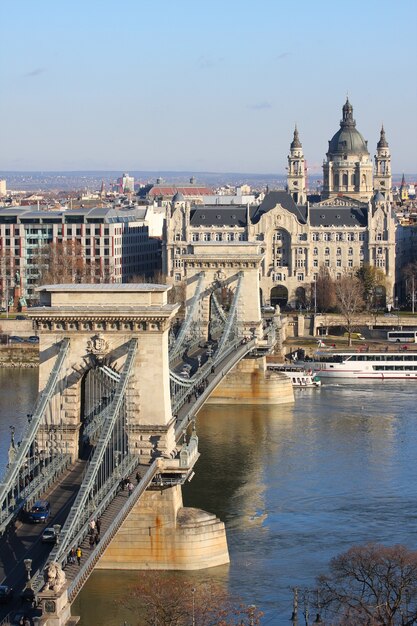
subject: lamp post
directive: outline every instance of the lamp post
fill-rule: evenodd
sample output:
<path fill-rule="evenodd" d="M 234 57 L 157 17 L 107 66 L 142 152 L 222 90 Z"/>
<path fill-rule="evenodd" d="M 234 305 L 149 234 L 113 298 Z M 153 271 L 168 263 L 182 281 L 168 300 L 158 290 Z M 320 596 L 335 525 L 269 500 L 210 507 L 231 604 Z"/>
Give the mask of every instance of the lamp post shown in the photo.
<path fill-rule="evenodd" d="M 56 539 L 56 545 L 60 544 L 59 543 L 59 538 L 61 527 L 62 526 L 58 524 L 54 524 L 53 527 L 55 533 Z"/>
<path fill-rule="evenodd" d="M 24 565 L 26 570 L 27 576 L 26 589 L 31 589 L 31 575 L 32 563 L 32 559 L 24 559 Z"/>

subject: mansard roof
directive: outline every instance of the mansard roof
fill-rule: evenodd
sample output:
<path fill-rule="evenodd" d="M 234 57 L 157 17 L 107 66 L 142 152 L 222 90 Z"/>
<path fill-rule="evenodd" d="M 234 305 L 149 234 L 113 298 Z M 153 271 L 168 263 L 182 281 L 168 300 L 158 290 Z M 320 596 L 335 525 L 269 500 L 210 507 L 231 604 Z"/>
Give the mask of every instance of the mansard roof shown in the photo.
<path fill-rule="evenodd" d="M 303 205 L 297 205 L 294 201 L 292 197 L 288 192 L 281 190 L 273 191 L 266 194 L 264 199 L 257 209 L 252 218 L 252 222 L 255 223 L 259 221 L 262 215 L 279 205 L 280 205 L 295 216 L 299 222 L 305 224 L 307 220 L 307 207 Z"/>
<path fill-rule="evenodd" d="M 362 206 L 354 205 L 350 206 L 310 205 L 309 216 L 310 214 L 310 227 L 322 227 L 353 227 L 357 226 L 362 227 L 366 227 L 368 222 L 368 212 L 366 204 Z"/>
<path fill-rule="evenodd" d="M 190 212 L 190 224 L 192 227 L 207 226 L 205 227 L 213 226 L 246 227 L 247 223 L 247 205 L 229 205 L 209 205 L 193 207 Z M 257 207 L 250 207 L 250 216 L 255 211 Z"/>

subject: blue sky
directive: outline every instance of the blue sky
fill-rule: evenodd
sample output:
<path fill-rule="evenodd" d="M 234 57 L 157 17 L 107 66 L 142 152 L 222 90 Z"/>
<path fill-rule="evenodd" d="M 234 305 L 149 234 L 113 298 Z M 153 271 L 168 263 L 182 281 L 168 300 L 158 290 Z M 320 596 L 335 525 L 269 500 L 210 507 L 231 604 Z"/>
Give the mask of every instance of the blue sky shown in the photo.
<path fill-rule="evenodd" d="M 330 139 L 337 130 L 347 92 L 353 106 L 358 130 L 364 135 L 373 156 L 382 121 L 390 144 L 394 172 L 416 172 L 417 108 L 416 70 L 417 52 L 417 2 L 413 0 L 352 0 L 348 2 L 321 0 L 123 0 L 1 0 L 0 109 L 1 121 L 0 170 L 172 170 L 283 173 L 295 122 L 297 124 L 310 170 L 319 172 Z"/>

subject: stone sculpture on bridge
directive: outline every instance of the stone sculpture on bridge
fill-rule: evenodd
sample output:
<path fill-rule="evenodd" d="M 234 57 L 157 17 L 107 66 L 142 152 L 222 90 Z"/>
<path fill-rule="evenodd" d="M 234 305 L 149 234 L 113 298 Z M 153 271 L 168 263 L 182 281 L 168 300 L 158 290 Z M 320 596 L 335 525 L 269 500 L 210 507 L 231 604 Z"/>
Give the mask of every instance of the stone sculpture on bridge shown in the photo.
<path fill-rule="evenodd" d="M 62 569 L 60 564 L 56 562 L 48 562 L 44 570 L 44 579 L 45 583 L 41 591 L 50 590 L 56 592 L 60 591 L 64 586 L 66 581 L 66 577 L 65 573 Z"/>

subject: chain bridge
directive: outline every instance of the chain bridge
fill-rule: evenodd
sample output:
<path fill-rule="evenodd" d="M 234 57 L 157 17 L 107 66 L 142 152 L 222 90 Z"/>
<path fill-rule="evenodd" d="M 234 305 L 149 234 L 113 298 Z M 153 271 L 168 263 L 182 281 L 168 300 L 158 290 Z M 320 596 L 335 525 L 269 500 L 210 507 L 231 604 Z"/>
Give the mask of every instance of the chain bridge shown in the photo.
<path fill-rule="evenodd" d="M 40 305 L 30 311 L 40 338 L 39 396 L 19 442 L 12 431 L 7 469 L 0 485 L 0 551 L 4 583 L 24 586 L 24 593 L 37 597 L 42 614 L 40 623 L 63 624 L 70 620 L 69 606 L 94 568 L 127 569 L 195 569 L 229 562 L 224 526 L 213 514 L 182 507 L 181 485 L 192 478 L 199 451 L 194 416 L 216 388 L 224 382 L 229 372 L 246 356 L 258 357 L 270 350 L 275 342 L 275 324 L 263 327 L 257 290 L 251 294 L 250 315 L 245 315 L 243 296 L 258 267 L 254 262 L 253 272 L 235 271 L 226 276 L 197 269 L 187 285 L 185 314 L 178 304 L 168 303 L 169 286 L 152 284 L 98 285 L 53 285 L 40 287 Z M 27 513 L 38 499 L 48 499 L 57 540 L 52 549 L 38 540 L 43 528 L 27 522 Z M 53 562 L 65 573 L 65 601 L 56 601 L 57 589 L 44 584 L 45 564 Z M 17 541 L 25 531 L 25 549 L 18 558 L 25 557 L 26 571 L 16 573 L 16 563 L 8 560 L 12 553 L 18 556 Z M 68 556 L 77 546 L 83 550 L 79 564 Z"/>

